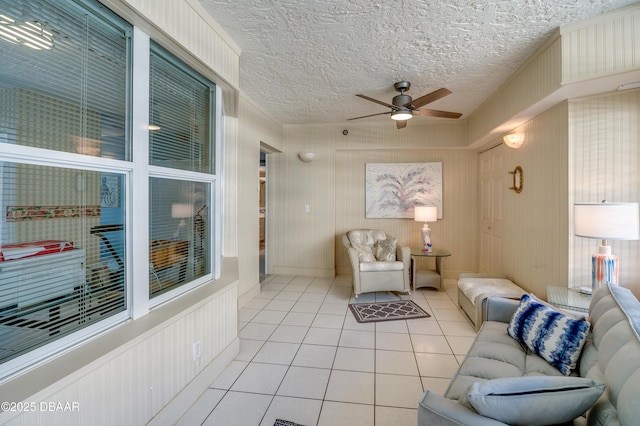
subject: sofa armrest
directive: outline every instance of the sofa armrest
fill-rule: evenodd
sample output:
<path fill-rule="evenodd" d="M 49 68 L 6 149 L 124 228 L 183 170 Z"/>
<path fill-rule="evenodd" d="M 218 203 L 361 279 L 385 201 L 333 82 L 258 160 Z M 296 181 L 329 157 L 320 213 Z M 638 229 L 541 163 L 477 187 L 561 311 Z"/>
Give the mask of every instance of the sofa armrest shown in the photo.
<path fill-rule="evenodd" d="M 481 426 L 504 426 L 505 424 L 496 420 L 481 415 L 457 403 L 457 401 L 446 398 L 433 392 L 427 390 L 420 401 L 418 408 L 418 426 L 464 426 L 468 425 Z"/>
<path fill-rule="evenodd" d="M 486 304 L 486 316 L 485 321 L 493 321 L 509 323 L 520 302 L 519 300 L 510 299 L 499 297 L 488 297 Z"/>

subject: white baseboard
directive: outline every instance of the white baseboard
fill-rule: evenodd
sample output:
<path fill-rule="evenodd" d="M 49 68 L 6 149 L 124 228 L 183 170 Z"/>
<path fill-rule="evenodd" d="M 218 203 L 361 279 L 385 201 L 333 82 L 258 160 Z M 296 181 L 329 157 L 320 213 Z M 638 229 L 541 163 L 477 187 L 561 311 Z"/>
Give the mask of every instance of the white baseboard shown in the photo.
<path fill-rule="evenodd" d="M 307 276 L 323 278 L 335 278 L 335 269 L 306 268 L 301 268 L 278 266 L 273 266 L 273 274 L 286 275 L 290 275 Z"/>

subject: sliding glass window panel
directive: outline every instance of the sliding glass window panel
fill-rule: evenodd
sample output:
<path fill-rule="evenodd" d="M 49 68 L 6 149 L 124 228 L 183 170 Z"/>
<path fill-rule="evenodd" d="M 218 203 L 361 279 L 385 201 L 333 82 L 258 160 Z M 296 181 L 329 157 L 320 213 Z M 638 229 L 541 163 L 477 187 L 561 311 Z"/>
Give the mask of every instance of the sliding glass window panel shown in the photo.
<path fill-rule="evenodd" d="M 129 100 L 131 26 L 104 8 L 88 1 L 88 8 L 81 8 L 77 2 L 66 0 L 0 0 L 0 109 L 0 142 L 122 160 L 130 160 L 130 148 L 127 142 Z"/>
<path fill-rule="evenodd" d="M 124 174 L 8 162 L 0 162 L 0 174 L 2 211 L 6 213 L 0 225 L 0 363 L 24 354 L 48 343 L 126 310 L 125 270 L 126 262 L 124 238 L 125 234 Z"/>
<path fill-rule="evenodd" d="M 150 255 L 149 276 L 150 285 L 149 292 L 151 298 L 205 276 L 211 272 L 210 259 L 211 224 L 209 218 L 211 184 L 207 182 L 192 182 L 185 180 L 158 178 L 150 178 L 150 215 L 149 232 L 150 236 L 149 251 Z"/>
<path fill-rule="evenodd" d="M 150 133 L 150 165 L 204 173 L 213 173 L 213 153 L 212 144 L 215 91 L 215 85 L 203 77 L 156 44 L 152 42 L 150 62 Z"/>

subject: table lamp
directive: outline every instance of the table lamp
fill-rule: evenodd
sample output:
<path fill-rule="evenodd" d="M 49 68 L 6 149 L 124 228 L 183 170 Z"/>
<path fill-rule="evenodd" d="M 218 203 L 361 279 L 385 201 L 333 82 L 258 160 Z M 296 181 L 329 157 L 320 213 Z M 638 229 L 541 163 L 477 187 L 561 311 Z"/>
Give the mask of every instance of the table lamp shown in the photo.
<path fill-rule="evenodd" d="M 193 216 L 193 207 L 191 204 L 179 203 L 174 203 L 171 207 L 171 217 L 174 218 L 180 219 L 177 230 L 173 238 L 180 239 L 185 239 L 186 237 L 185 233 L 186 223 L 185 219 Z"/>
<path fill-rule="evenodd" d="M 425 253 L 431 253 L 433 249 L 430 236 L 430 229 L 427 222 L 433 222 L 437 221 L 437 206 L 416 206 L 414 209 L 414 220 L 417 222 L 424 222 L 424 226 L 421 230 L 421 240 L 423 243 L 423 249 Z"/>
<path fill-rule="evenodd" d="M 598 248 L 598 253 L 592 254 L 592 292 L 600 286 L 607 283 L 618 284 L 619 261 L 617 257 L 611 254 L 611 246 L 607 245 L 607 240 L 637 240 L 639 236 L 639 216 L 638 203 L 603 203 L 587 203 L 574 205 L 574 227 L 575 235 L 588 238 L 602 239 L 601 243 Z"/>

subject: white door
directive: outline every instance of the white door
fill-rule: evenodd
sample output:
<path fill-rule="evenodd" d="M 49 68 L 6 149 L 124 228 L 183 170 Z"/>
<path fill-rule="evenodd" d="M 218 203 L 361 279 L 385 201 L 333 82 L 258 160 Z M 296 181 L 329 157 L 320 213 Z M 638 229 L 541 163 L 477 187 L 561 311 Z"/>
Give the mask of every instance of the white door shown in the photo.
<path fill-rule="evenodd" d="M 480 224 L 480 271 L 491 273 L 502 273 L 502 249 L 503 227 L 503 199 L 505 180 L 505 174 L 503 157 L 504 145 L 501 144 L 480 154 L 479 159 Z"/>

